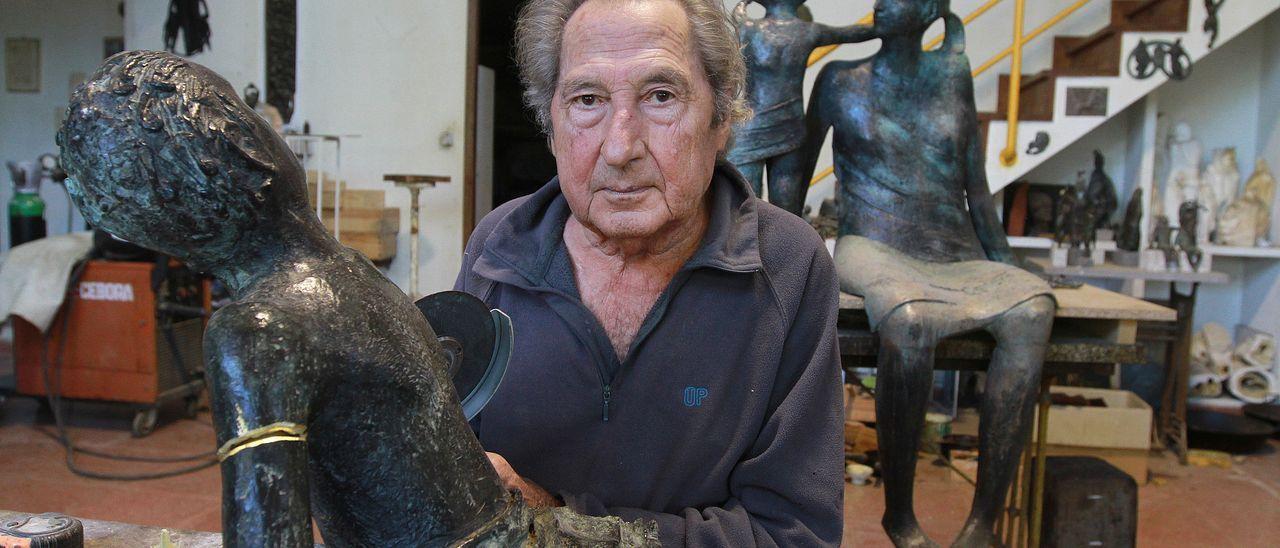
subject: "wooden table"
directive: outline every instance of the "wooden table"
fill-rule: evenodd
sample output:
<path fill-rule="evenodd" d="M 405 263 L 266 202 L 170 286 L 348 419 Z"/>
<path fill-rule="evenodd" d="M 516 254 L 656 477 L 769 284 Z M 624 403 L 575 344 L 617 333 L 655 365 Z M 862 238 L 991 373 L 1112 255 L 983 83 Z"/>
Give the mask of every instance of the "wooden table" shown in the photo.
<path fill-rule="evenodd" d="M 1022 471 L 1011 486 L 1008 509 L 997 525 L 997 534 L 1004 539 L 1004 546 L 1039 546 L 1047 423 L 1050 406 L 1049 389 L 1053 377 L 1071 372 L 1096 372 L 1109 374 L 1117 364 L 1145 363 L 1145 355 L 1137 340 L 1138 324 L 1142 322 L 1175 322 L 1178 316 L 1175 310 L 1139 299 L 1087 285 L 1077 288 L 1055 288 L 1053 294 L 1058 303 L 1045 361 L 1038 405 L 1039 409 L 1035 440 L 1029 440 L 1022 458 Z M 839 306 L 838 333 L 842 364 L 846 369 L 856 367 L 875 367 L 879 343 L 878 338 L 870 329 L 862 297 L 842 293 Z M 950 337 L 939 343 L 934 366 L 939 370 L 984 370 L 995 346 L 994 340 L 984 333 Z"/>
<path fill-rule="evenodd" d="M 1103 279 L 1156 281 L 1169 283 L 1168 305 L 1176 311 L 1176 322 L 1165 333 L 1149 337 L 1164 341 L 1166 345 L 1166 370 L 1157 425 L 1159 439 L 1175 452 L 1181 463 L 1186 464 L 1187 448 L 1186 417 L 1189 386 L 1190 350 L 1194 321 L 1194 309 L 1200 283 L 1221 284 L 1229 282 L 1229 275 L 1219 272 L 1148 271 L 1140 268 L 1108 264 L 1088 267 L 1072 266 L 1055 268 L 1046 260 L 1037 258 L 1029 260 L 1048 274 L 1080 279 Z M 1178 292 L 1177 283 L 1190 283 L 1190 291 L 1186 293 Z"/>

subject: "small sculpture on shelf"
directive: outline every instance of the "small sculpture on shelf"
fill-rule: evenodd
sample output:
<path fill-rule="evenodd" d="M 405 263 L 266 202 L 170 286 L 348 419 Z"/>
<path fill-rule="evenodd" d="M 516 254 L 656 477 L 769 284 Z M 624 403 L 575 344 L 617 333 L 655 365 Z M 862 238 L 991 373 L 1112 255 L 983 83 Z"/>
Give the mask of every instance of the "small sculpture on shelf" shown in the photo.
<path fill-rule="evenodd" d="M 233 301 L 210 318 L 204 348 L 223 485 L 223 542 L 228 546 L 312 546 L 312 517 L 330 546 L 512 545 L 526 541 L 537 511 L 530 511 L 520 496 L 506 491 L 465 419 L 446 367 L 446 357 L 433 329 L 410 300 L 363 256 L 337 243 L 308 206 L 303 168 L 281 137 L 244 103 L 224 79 L 201 66 L 166 53 L 133 50 L 110 57 L 73 95 L 59 138 L 70 196 L 91 225 L 216 275 L 231 290 Z M 563 519 L 613 520 L 598 524 L 618 533 L 635 526 L 616 519 L 563 516 Z"/>
<path fill-rule="evenodd" d="M 913 479 L 937 344 L 946 337 L 980 330 L 992 334 L 997 346 L 987 372 L 987 387 L 981 409 L 980 466 L 972 508 L 955 544 L 962 546 L 988 546 L 994 544 L 994 520 L 1000 515 L 1029 425 L 1055 308 L 1051 287 L 1037 276 L 1019 268 L 996 213 L 988 185 L 975 105 L 970 63 L 964 52 L 964 27 L 945 0 L 877 0 L 873 25 L 883 44 L 870 59 L 828 62 L 816 78 L 807 113 L 806 170 L 812 174 L 821 147 L 831 129 L 840 208 L 839 236 L 835 251 L 836 272 L 843 291 L 864 297 L 868 318 L 880 341 L 876 401 L 886 504 L 882 525 L 897 546 L 925 546 L 931 543 L 916 519 L 913 507 Z M 922 35 L 941 18 L 946 35 L 940 48 L 922 52 Z"/>
<path fill-rule="evenodd" d="M 1126 209 L 1116 240 L 1117 249 L 1130 252 L 1135 252 L 1139 250 L 1141 237 L 1140 226 L 1143 213 L 1143 196 L 1142 187 L 1134 189 Z"/>
<path fill-rule="evenodd" d="M 1180 209 L 1179 220 L 1179 226 L 1177 230 L 1176 245 L 1177 249 L 1185 255 L 1191 271 L 1199 271 L 1203 254 L 1196 236 L 1198 219 L 1204 206 L 1193 201 L 1183 202 Z"/>
<path fill-rule="evenodd" d="M 1105 157 L 1096 149 L 1093 153 L 1094 159 L 1094 165 L 1085 194 L 1085 207 L 1088 213 L 1087 237 L 1090 243 L 1090 250 L 1099 230 L 1111 228 L 1111 218 L 1118 206 L 1118 198 L 1116 189 L 1111 179 L 1104 171 Z"/>
<path fill-rule="evenodd" d="M 1246 183 L 1244 193 L 1238 198 L 1227 206 L 1222 215 L 1214 241 L 1222 245 L 1249 247 L 1264 244 L 1268 238 L 1270 227 L 1270 213 L 1275 192 L 1275 182 L 1264 159 L 1257 158 L 1255 170 Z"/>
<path fill-rule="evenodd" d="M 1178 249 L 1174 242 L 1174 234 L 1178 230 L 1171 226 L 1168 218 L 1163 215 L 1156 215 L 1152 234 L 1152 249 L 1159 251 L 1164 255 L 1164 268 L 1167 270 L 1178 270 Z"/>
<path fill-rule="evenodd" d="M 747 99 L 755 115 L 736 129 L 734 143 L 727 157 L 749 182 L 758 196 L 762 196 L 764 174 L 767 170 L 769 202 L 797 214 L 801 214 L 809 180 L 803 177 L 803 155 L 800 148 L 804 140 L 804 118 L 803 85 L 807 61 L 814 48 L 821 46 L 866 41 L 875 38 L 873 28 L 863 25 L 835 27 L 803 20 L 797 12 L 805 0 L 754 0 L 767 10 L 762 19 L 748 19 L 745 12 L 750 0 L 739 3 L 735 11 L 743 55 L 748 70 Z"/>

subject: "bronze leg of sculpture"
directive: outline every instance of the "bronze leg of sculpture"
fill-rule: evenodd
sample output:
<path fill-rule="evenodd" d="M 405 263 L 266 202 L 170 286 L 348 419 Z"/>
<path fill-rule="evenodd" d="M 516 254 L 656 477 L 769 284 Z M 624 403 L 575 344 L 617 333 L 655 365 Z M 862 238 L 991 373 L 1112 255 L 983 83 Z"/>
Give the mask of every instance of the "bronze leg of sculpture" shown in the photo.
<path fill-rule="evenodd" d="M 804 180 L 804 172 L 803 165 L 806 152 L 802 149 L 798 149 L 773 158 L 768 161 L 768 176 L 769 202 L 797 215 L 802 215 L 805 197 L 809 184 Z"/>
<path fill-rule="evenodd" d="M 766 159 L 737 165 L 736 167 L 743 176 L 746 181 L 751 187 L 756 197 L 762 198 L 764 172 Z"/>
<path fill-rule="evenodd" d="M 1001 315 L 987 330 L 996 340 L 996 348 L 987 371 L 986 389 L 980 413 L 980 462 L 977 484 L 970 514 L 954 545 L 966 547 L 989 546 L 996 545 L 993 526 L 1002 509 L 1030 423 L 1041 375 L 1041 370 L 1055 307 L 1053 300 L 1046 296 L 1039 296 L 1022 303 Z"/>
<path fill-rule="evenodd" d="M 916 302 L 902 305 L 889 314 L 878 328 L 880 339 L 876 387 L 877 433 L 885 491 L 886 506 L 881 525 L 897 547 L 937 546 L 922 532 L 915 515 L 913 505 L 913 485 L 918 445 L 930 392 L 937 335 L 927 318 L 940 316 L 930 311 L 938 306 L 928 303 Z"/>

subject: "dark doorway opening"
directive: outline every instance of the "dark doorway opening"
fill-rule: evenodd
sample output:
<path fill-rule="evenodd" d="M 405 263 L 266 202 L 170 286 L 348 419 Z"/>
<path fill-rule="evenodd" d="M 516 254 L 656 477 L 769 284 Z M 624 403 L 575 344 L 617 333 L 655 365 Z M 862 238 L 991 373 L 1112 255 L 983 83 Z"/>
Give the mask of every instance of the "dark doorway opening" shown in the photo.
<path fill-rule="evenodd" d="M 478 64 L 494 70 L 493 187 L 493 207 L 518 197 L 532 193 L 556 175 L 555 161 L 547 147 L 547 140 L 538 127 L 531 112 L 524 107 L 522 100 L 522 88 L 514 58 L 514 27 L 519 8 L 526 0 L 480 0 L 479 13 Z"/>

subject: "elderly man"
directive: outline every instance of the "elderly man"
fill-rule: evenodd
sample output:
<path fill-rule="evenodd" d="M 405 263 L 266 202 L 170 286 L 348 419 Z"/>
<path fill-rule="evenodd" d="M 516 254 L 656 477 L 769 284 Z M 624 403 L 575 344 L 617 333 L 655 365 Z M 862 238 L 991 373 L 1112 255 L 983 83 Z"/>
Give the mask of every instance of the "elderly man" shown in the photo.
<path fill-rule="evenodd" d="M 718 161 L 730 139 L 731 126 L 745 116 L 741 98 L 745 73 L 735 37 L 719 0 L 531 0 L 518 21 L 517 46 L 527 100 L 547 134 L 559 176 L 533 194 L 501 206 L 482 221 L 470 241 L 456 286 L 510 313 L 517 341 L 504 385 L 473 425 L 502 479 L 534 505 L 567 505 L 578 512 L 657 520 L 665 545 L 836 545 L 841 539 L 842 486 L 841 393 L 835 326 L 837 291 L 832 262 L 819 237 L 801 219 L 755 198 L 738 172 Z"/>

